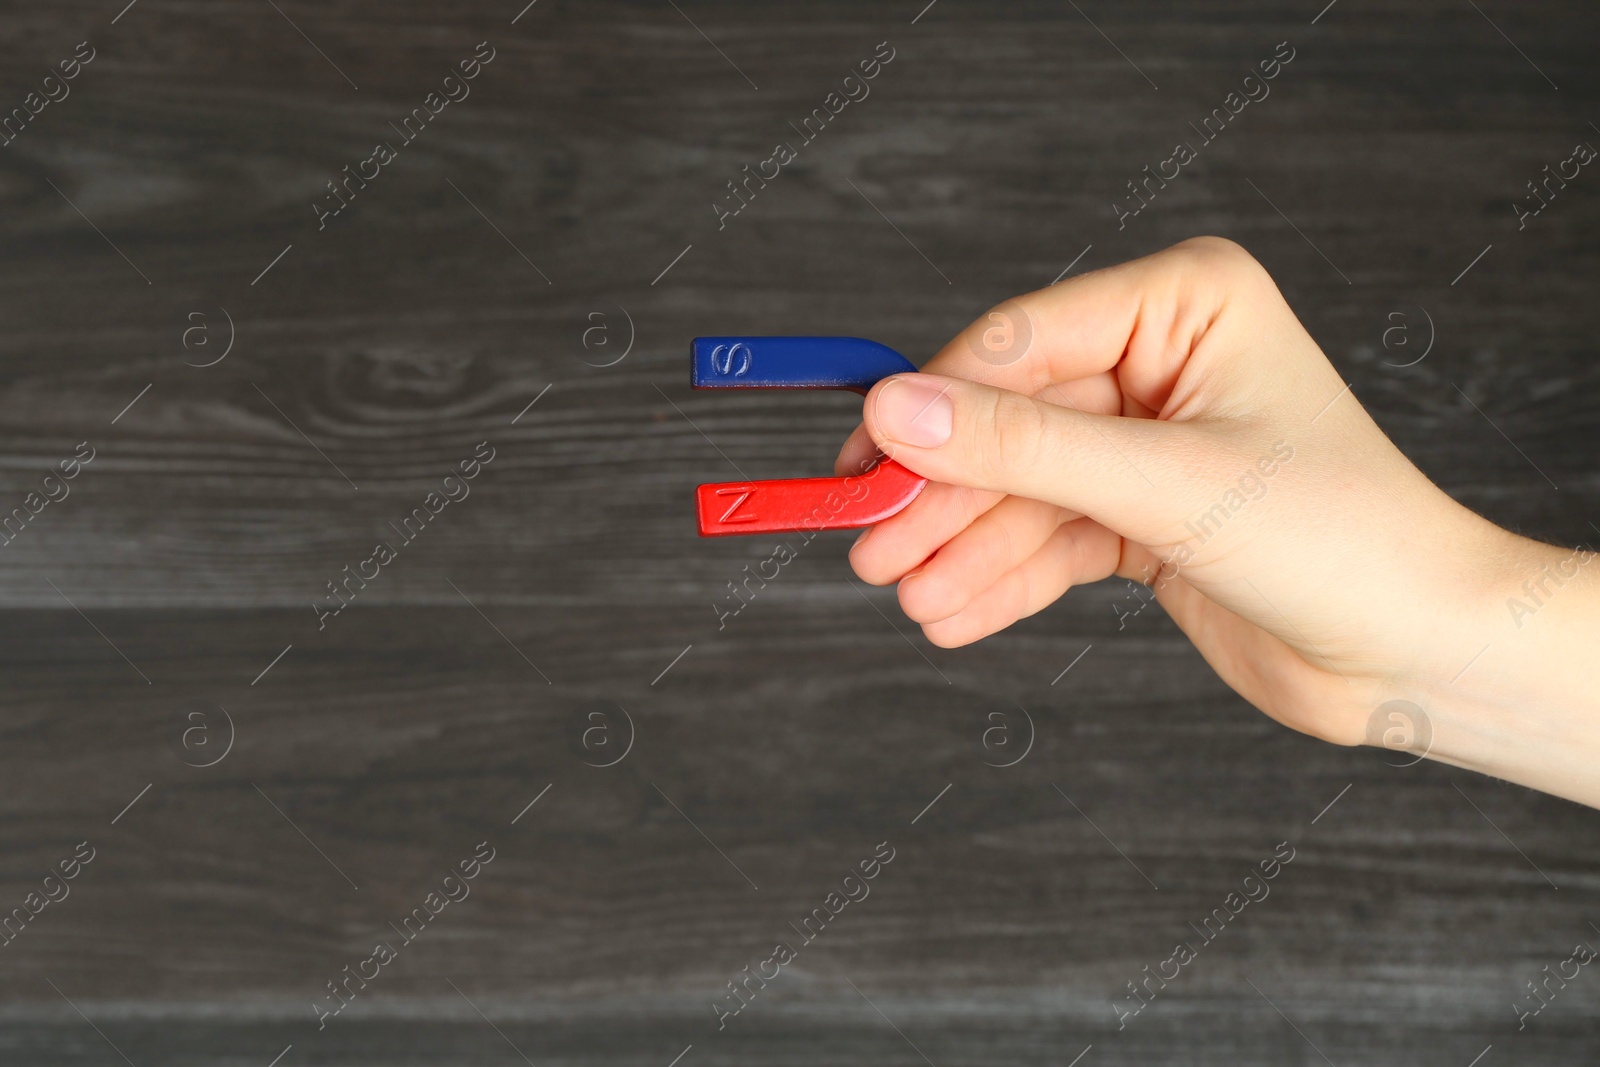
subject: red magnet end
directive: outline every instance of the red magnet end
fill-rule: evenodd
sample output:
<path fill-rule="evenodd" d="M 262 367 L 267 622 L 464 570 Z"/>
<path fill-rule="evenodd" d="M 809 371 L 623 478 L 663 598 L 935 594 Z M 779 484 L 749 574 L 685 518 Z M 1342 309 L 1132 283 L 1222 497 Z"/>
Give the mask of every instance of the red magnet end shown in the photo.
<path fill-rule="evenodd" d="M 720 536 L 807 530 L 847 529 L 873 525 L 903 510 L 921 491 L 928 480 L 889 459 L 883 459 L 871 470 L 861 475 L 703 484 L 695 491 L 700 536 Z"/>

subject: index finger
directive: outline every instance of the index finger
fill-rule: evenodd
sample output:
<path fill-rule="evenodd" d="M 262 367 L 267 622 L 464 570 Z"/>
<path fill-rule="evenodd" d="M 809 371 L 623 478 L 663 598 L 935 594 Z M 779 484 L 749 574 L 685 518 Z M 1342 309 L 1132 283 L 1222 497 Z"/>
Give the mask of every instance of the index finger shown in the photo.
<path fill-rule="evenodd" d="M 1234 261 L 1239 251 L 1231 242 L 1202 237 L 1141 259 L 1069 279 L 1006 301 L 989 310 L 955 336 L 921 370 L 962 378 L 1032 396 L 1049 385 L 1103 373 L 1118 367 L 1124 387 L 1144 401 L 1167 391 L 1200 336 L 1221 311 L 1225 287 L 1220 283 L 1222 261 Z M 1160 400 L 1149 407 L 1160 410 Z"/>

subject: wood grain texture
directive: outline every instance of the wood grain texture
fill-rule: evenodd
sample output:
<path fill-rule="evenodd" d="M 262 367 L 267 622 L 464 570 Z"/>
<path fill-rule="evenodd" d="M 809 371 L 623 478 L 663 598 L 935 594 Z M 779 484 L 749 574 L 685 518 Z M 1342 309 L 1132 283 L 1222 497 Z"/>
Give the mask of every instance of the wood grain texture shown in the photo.
<path fill-rule="evenodd" d="M 770 544 L 695 538 L 690 489 L 699 481 L 823 472 L 858 413 L 848 396 L 690 394 L 686 342 L 702 332 L 870 335 L 922 361 L 984 308 L 1026 289 L 1211 231 L 1255 252 L 1383 429 L 1453 496 L 1508 527 L 1566 544 L 1595 537 L 1600 180 L 1586 173 L 1520 232 L 1510 205 L 1541 168 L 1600 135 L 1591 6 L 1427 3 L 1306 5 L 973 3 L 891 4 L 576 3 L 456 5 L 144 1 L 40 6 L 6 15 L 0 100 L 8 108 L 85 38 L 98 56 L 0 155 L 0 513 L 85 440 L 97 457 L 0 555 L 0 914 L 86 839 L 97 858 L 0 953 L 0 1062 L 242 1064 L 345 1064 L 644 1063 L 798 1063 L 1071 1064 L 1222 1063 L 1454 1064 L 1588 1062 L 1600 1051 L 1600 980 L 1584 973 L 1520 1034 L 1512 1002 L 1600 922 L 1596 814 L 1440 765 L 1405 768 L 1285 732 L 1234 697 L 1155 608 L 1117 628 L 1118 582 L 1092 586 L 975 649 L 930 648 L 884 592 L 849 580 L 843 533 L 820 538 L 720 631 L 713 603 Z M 1111 203 L 1284 39 L 1297 58 L 1173 185 L 1119 231 Z M 484 839 L 498 851 L 471 889 L 320 1032 L 313 1002 Z M 710 1003 L 883 840 L 896 860 L 721 1032 Z M 897 56 L 803 154 L 720 231 L 710 204 L 885 39 Z M 485 39 L 495 59 L 324 231 L 310 204 Z M 482 440 L 496 459 L 322 631 L 311 604 Z M 1283 840 L 1297 851 L 1272 888 L 1120 1032 L 1114 1005 Z M 1391 314 L 1426 311 L 1438 336 L 1424 361 L 1383 345 Z M 1000 713 L 1021 743 L 1024 707 L 1037 733 L 1026 759 L 1003 770 L 983 741 Z"/>

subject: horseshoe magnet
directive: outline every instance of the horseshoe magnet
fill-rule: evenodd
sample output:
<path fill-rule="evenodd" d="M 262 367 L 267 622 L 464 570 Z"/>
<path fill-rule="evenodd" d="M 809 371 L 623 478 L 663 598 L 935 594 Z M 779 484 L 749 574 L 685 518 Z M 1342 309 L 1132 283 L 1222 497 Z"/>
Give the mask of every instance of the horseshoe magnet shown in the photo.
<path fill-rule="evenodd" d="M 721 536 L 805 530 L 845 529 L 872 525 L 899 512 L 915 498 L 928 481 L 886 457 L 868 472 L 859 475 L 701 484 L 695 491 L 700 536 Z M 837 389 L 866 394 L 877 381 L 893 374 L 917 371 L 909 361 L 887 346 L 858 337 L 697 337 L 691 345 L 691 387 L 698 389 Z"/>

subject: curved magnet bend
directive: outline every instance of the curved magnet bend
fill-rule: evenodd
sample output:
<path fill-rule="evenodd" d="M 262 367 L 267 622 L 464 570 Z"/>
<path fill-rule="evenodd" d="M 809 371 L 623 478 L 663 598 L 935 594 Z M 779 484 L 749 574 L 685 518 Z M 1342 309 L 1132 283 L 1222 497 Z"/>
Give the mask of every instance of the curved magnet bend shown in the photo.
<path fill-rule="evenodd" d="M 886 458 L 864 475 L 703 484 L 697 487 L 696 497 L 699 534 L 704 537 L 806 530 L 847 529 L 873 525 L 901 511 L 920 493 L 927 479 Z"/>
<path fill-rule="evenodd" d="M 695 492 L 700 536 L 720 536 L 804 530 L 848 529 L 875 524 L 904 509 L 920 492 L 928 480 L 887 458 L 862 475 L 703 484 Z M 909 361 L 889 347 L 859 337 L 706 337 L 693 340 L 691 385 L 698 389 L 759 388 L 843 389 L 865 395 L 876 382 L 889 375 L 917 371 Z"/>

